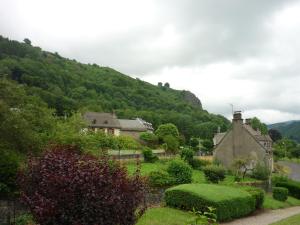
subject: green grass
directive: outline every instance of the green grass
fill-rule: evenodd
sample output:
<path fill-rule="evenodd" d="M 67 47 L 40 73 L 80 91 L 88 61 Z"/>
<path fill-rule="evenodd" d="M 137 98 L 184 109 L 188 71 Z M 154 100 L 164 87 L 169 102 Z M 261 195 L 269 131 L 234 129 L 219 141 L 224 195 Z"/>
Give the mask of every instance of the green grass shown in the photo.
<path fill-rule="evenodd" d="M 164 208 L 152 208 L 148 209 L 145 213 L 139 220 L 136 225 L 182 225 L 186 224 L 187 220 L 193 217 L 191 213 L 179 210 L 166 207 Z"/>
<path fill-rule="evenodd" d="M 276 200 L 272 197 L 272 194 L 266 194 L 264 203 L 263 204 L 263 208 L 268 209 L 274 209 L 285 208 L 295 206 L 300 206 L 300 200 L 290 196 L 288 198 L 285 202 L 283 202 Z"/>
<path fill-rule="evenodd" d="M 144 177 L 145 176 L 149 175 L 150 172 L 155 171 L 166 169 L 168 160 L 161 160 L 155 163 L 146 163 L 142 162 L 141 165 L 141 173 Z M 192 183 L 207 183 L 203 171 L 197 170 L 193 170 L 192 181 Z M 225 185 L 231 185 L 235 183 L 234 178 L 234 176 L 230 175 L 226 175 L 226 177 L 224 181 L 220 182 L 220 184 Z M 126 164 L 129 174 L 133 174 L 135 172 L 136 168 L 136 162 L 129 162 Z M 246 182 L 257 181 L 256 179 L 245 177 L 243 181 L 241 182 Z"/>
<path fill-rule="evenodd" d="M 300 214 L 296 215 L 290 217 L 286 219 L 284 219 L 275 223 L 269 224 L 272 225 L 299 225 L 300 223 Z"/>

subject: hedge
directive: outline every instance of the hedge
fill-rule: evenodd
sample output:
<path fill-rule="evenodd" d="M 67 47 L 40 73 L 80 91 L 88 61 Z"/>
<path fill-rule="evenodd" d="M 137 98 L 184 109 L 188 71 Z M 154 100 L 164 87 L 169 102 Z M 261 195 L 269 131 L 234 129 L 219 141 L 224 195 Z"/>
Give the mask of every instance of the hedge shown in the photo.
<path fill-rule="evenodd" d="M 276 187 L 284 187 L 288 189 L 289 193 L 289 195 L 290 195 L 298 199 L 300 199 L 300 182 L 292 181 L 290 180 L 286 182 L 280 182 L 276 183 Z"/>
<path fill-rule="evenodd" d="M 286 201 L 288 197 L 288 193 L 289 193 L 287 188 L 281 187 L 274 187 L 273 190 L 273 198 L 279 201 Z"/>
<path fill-rule="evenodd" d="M 186 210 L 190 210 L 205 211 L 208 207 L 212 207 L 216 208 L 216 212 L 218 221 L 225 221 L 244 216 L 250 213 L 255 210 L 256 203 L 254 198 L 250 194 L 243 190 L 237 188 L 226 186 L 210 184 L 184 184 L 178 186 L 167 189 L 165 193 L 165 201 L 168 206 L 182 209 Z"/>
<path fill-rule="evenodd" d="M 240 188 L 243 190 L 248 192 L 255 200 L 255 208 L 258 209 L 262 208 L 263 203 L 264 201 L 265 195 L 265 191 L 263 189 L 249 186 L 241 186 Z"/>

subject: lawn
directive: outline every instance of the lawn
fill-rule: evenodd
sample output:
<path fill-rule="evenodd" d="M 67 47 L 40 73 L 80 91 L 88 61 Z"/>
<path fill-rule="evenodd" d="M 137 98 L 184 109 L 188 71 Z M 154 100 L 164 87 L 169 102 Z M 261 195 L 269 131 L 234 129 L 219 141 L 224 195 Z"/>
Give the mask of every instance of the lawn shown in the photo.
<path fill-rule="evenodd" d="M 191 213 L 179 210 L 166 207 L 162 208 L 152 208 L 148 209 L 142 217 L 141 217 L 136 225 L 184 225 L 189 219 L 193 217 Z"/>
<path fill-rule="evenodd" d="M 295 206 L 300 206 L 300 200 L 290 196 L 288 198 L 285 202 L 283 202 L 276 200 L 272 197 L 272 194 L 268 194 L 265 196 L 265 200 L 263 204 L 263 208 L 268 209 L 274 209 L 285 208 Z"/>
<path fill-rule="evenodd" d="M 278 222 L 270 224 L 273 225 L 299 225 L 300 223 L 300 214 L 296 215 L 290 217 L 286 219 L 284 219 Z"/>
<path fill-rule="evenodd" d="M 168 160 L 160 160 L 159 162 L 153 163 L 146 163 L 142 162 L 141 165 L 141 173 L 143 176 L 147 176 L 150 172 L 155 171 L 166 169 Z M 203 171 L 197 170 L 193 170 L 193 176 L 192 174 L 193 183 L 207 183 L 205 179 L 205 177 Z M 128 170 L 129 174 L 133 174 L 137 168 L 136 163 L 131 161 L 132 162 L 127 162 L 126 166 Z M 233 184 L 235 182 L 234 180 L 234 176 L 230 175 L 226 175 L 226 177 L 224 181 L 220 182 L 220 184 L 227 185 Z M 245 177 L 243 181 L 243 182 L 258 181 L 254 179 L 252 179 L 254 178 Z"/>

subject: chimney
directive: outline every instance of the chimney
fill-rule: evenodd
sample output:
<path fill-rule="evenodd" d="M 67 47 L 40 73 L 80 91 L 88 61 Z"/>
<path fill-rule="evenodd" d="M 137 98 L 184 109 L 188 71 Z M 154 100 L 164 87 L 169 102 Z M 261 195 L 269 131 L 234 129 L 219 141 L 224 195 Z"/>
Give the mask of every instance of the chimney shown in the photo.
<path fill-rule="evenodd" d="M 247 118 L 246 120 L 245 118 L 245 124 L 250 125 L 251 123 L 251 118 Z"/>
<path fill-rule="evenodd" d="M 233 122 L 242 122 L 243 121 L 242 116 L 242 115 L 241 111 L 235 111 L 233 115 Z"/>

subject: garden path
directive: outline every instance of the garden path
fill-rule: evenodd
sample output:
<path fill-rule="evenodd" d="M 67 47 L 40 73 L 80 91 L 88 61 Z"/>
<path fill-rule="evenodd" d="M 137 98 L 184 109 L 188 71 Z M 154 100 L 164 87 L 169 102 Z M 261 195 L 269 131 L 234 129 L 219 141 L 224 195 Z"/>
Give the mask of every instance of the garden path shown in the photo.
<path fill-rule="evenodd" d="M 298 163 L 289 162 L 285 161 L 280 161 L 279 164 L 286 166 L 290 168 L 291 172 L 289 175 L 290 178 L 294 180 L 300 181 L 300 164 Z"/>
<path fill-rule="evenodd" d="M 268 225 L 294 215 L 299 214 L 300 214 L 300 206 L 296 206 L 298 207 L 292 207 L 283 209 L 271 210 L 266 210 L 257 213 L 248 217 L 241 218 L 230 222 L 225 223 L 221 223 L 221 225 Z"/>

